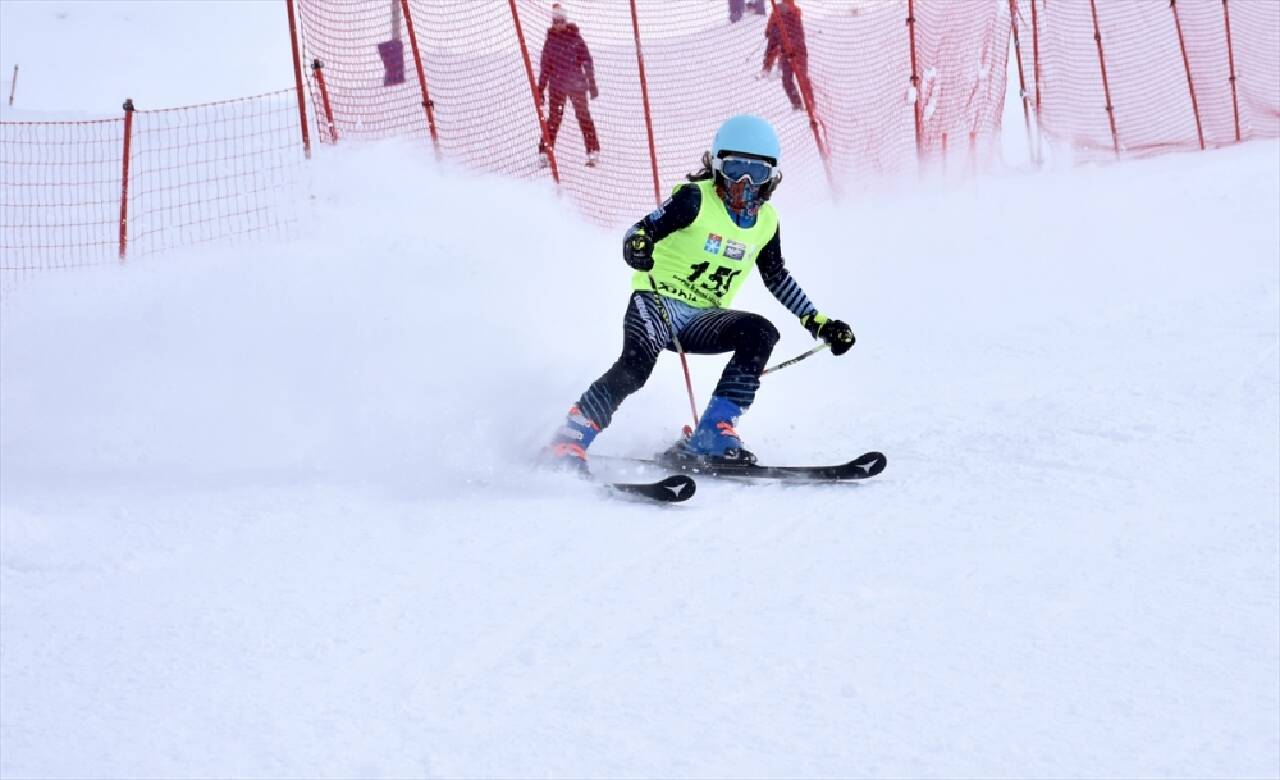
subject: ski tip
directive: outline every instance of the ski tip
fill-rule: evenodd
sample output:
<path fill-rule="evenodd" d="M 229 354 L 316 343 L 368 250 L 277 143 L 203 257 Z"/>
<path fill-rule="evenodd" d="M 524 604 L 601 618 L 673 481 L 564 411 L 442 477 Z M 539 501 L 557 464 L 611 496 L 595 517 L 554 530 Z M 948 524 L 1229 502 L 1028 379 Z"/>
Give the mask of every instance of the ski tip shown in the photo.
<path fill-rule="evenodd" d="M 686 475 L 672 475 L 656 483 L 670 494 L 669 501 L 686 501 L 696 493 L 696 482 L 690 477 Z"/>
<path fill-rule="evenodd" d="M 875 451 L 870 451 L 849 462 L 848 466 L 860 472 L 862 476 L 868 477 L 872 477 L 877 475 L 883 471 L 887 465 L 887 458 L 883 453 Z"/>
<path fill-rule="evenodd" d="M 625 496 L 638 497 L 665 503 L 674 503 L 686 501 L 692 497 L 696 490 L 696 484 L 692 478 L 686 475 L 673 475 L 659 481 L 638 483 L 604 483 L 605 487 L 612 493 Z"/>

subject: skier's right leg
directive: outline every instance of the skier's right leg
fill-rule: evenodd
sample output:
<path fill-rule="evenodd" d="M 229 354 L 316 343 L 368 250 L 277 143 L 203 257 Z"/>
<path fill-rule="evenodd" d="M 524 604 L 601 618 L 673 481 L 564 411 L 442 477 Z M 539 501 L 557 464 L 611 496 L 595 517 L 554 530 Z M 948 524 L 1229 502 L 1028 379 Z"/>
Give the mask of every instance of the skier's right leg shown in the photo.
<path fill-rule="evenodd" d="M 717 354 L 732 350 L 733 356 L 725 368 L 708 404 L 691 437 L 678 443 L 672 453 L 677 456 L 686 455 L 701 459 L 714 459 L 753 463 L 756 457 L 744 447 L 740 438 L 734 429 L 740 416 L 752 405 L 767 361 L 780 336 L 776 328 L 765 318 L 757 314 L 735 310 L 715 309 L 702 312 L 678 331 L 681 342 L 689 354 Z"/>
<path fill-rule="evenodd" d="M 545 143 L 540 140 L 539 147 L 540 153 L 547 154 L 547 143 L 554 148 L 564 112 L 565 104 L 567 97 L 566 93 L 551 90 L 548 99 L 548 113 L 546 123 L 547 138 Z"/>
<path fill-rule="evenodd" d="M 552 457 L 560 464 L 581 469 L 586 468 L 586 451 L 598 433 L 610 424 L 614 413 L 626 398 L 644 385 L 652 372 L 658 356 L 671 341 L 670 329 L 656 307 L 660 304 L 651 293 L 632 293 L 624 320 L 624 340 L 621 354 L 614 364 L 585 391 L 569 412 L 563 425 L 553 437 L 550 447 Z"/>
<path fill-rule="evenodd" d="M 590 114 L 586 92 L 579 92 L 569 96 L 583 136 L 585 150 L 588 156 L 599 152 L 600 148 L 594 122 Z"/>

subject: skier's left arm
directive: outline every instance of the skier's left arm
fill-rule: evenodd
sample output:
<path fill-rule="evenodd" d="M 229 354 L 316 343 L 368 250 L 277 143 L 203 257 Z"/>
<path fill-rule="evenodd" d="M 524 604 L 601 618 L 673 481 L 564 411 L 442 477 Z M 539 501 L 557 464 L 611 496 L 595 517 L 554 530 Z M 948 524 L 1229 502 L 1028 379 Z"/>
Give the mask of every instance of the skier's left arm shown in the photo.
<path fill-rule="evenodd" d="M 842 355 L 854 344 L 855 338 L 850 325 L 840 320 L 830 318 L 820 313 L 786 268 L 780 247 L 780 230 L 778 228 L 758 256 L 756 263 L 766 287 L 779 302 L 800 319 L 802 325 L 816 338 L 820 338 L 830 346 L 833 354 Z"/>
<path fill-rule="evenodd" d="M 596 99 L 599 95 L 595 77 L 593 61 L 588 47 L 584 39 L 579 38 L 580 48 L 580 60 L 586 80 L 589 94 L 591 99 Z"/>

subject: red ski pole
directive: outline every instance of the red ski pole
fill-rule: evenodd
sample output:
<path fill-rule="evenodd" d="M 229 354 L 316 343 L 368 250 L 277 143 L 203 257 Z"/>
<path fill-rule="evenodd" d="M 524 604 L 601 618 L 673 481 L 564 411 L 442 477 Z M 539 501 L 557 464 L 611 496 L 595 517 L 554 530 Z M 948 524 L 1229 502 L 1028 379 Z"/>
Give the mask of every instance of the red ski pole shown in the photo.
<path fill-rule="evenodd" d="M 663 320 L 672 334 L 672 339 L 680 358 L 693 418 L 693 428 L 689 429 L 690 436 L 698 424 L 698 418 L 697 407 L 692 386 L 691 378 L 685 353 L 680 343 L 674 326 L 664 303 L 661 299 L 655 279 L 650 271 L 648 277 Z"/>

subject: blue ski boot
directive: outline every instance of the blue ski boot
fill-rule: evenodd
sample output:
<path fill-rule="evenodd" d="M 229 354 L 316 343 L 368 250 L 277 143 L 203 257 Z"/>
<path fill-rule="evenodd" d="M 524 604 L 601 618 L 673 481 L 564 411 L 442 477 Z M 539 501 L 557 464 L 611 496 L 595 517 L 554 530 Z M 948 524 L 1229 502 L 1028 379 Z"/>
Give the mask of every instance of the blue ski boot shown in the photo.
<path fill-rule="evenodd" d="M 745 449 L 734 427 L 743 410 L 739 405 L 723 397 L 713 395 L 694 432 L 669 450 L 668 455 L 678 460 L 695 460 L 705 462 L 756 463 L 756 455 Z"/>
<path fill-rule="evenodd" d="M 554 436 L 545 453 L 547 463 L 554 468 L 588 474 L 588 469 L 586 451 L 600 430 L 599 426 L 581 413 L 575 404 L 570 408 L 564 423 Z"/>

